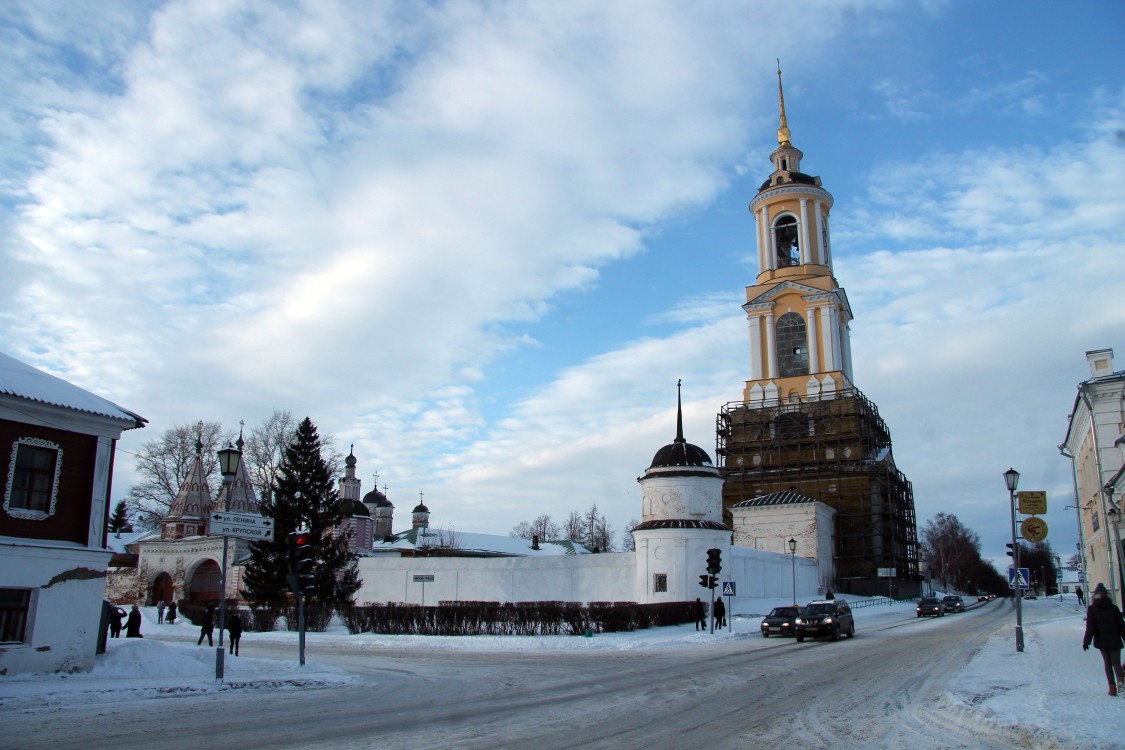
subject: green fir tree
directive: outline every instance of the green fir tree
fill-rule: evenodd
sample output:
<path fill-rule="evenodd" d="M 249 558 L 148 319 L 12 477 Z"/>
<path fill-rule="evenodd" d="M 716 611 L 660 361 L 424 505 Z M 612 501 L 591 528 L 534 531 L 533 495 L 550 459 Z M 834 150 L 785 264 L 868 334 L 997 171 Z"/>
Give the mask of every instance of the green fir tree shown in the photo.
<path fill-rule="evenodd" d="M 244 576 L 244 596 L 255 605 L 281 607 L 287 603 L 288 535 L 299 528 L 311 531 L 316 587 L 308 598 L 313 603 L 340 609 L 351 605 L 360 585 L 356 555 L 349 549 L 347 536 L 334 534 L 341 520 L 338 494 L 327 463 L 322 455 L 322 445 L 316 428 L 308 417 L 298 426 L 293 442 L 287 447 L 271 497 L 260 500 L 260 512 L 275 521 L 275 537 L 273 541 L 251 542 L 250 557 Z"/>
<path fill-rule="evenodd" d="M 110 533 L 128 533 L 133 531 L 134 529 L 129 519 L 128 509 L 125 501 L 121 500 L 115 506 L 112 514 L 109 520 L 108 529 Z"/>

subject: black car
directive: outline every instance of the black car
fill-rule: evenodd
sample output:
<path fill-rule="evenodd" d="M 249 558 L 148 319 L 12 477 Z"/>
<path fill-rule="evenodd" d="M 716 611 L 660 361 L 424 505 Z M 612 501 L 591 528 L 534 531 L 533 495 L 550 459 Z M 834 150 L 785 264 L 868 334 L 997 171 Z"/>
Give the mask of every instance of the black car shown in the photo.
<path fill-rule="evenodd" d="M 946 595 L 942 601 L 945 612 L 965 612 L 965 607 L 962 597 L 954 595 Z"/>
<path fill-rule="evenodd" d="M 837 641 L 843 633 L 849 638 L 853 637 L 855 632 L 853 615 L 846 601 L 838 599 L 814 601 L 805 606 L 795 621 L 796 641 L 801 642 L 807 637 L 828 636 Z"/>
<path fill-rule="evenodd" d="M 943 603 L 938 599 L 931 597 L 927 597 L 920 600 L 916 608 L 917 617 L 932 616 L 943 616 L 945 611 Z"/>
<path fill-rule="evenodd" d="M 783 606 L 774 608 L 761 622 L 761 632 L 763 637 L 769 637 L 770 635 L 789 636 L 794 634 L 794 622 L 801 612 L 801 608 L 796 606 Z"/>

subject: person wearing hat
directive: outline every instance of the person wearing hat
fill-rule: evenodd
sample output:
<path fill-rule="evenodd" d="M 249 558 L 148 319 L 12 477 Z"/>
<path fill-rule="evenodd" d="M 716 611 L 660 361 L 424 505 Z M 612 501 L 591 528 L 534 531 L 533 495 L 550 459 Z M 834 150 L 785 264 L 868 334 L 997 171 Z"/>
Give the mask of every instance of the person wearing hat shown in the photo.
<path fill-rule="evenodd" d="M 1118 692 L 1125 689 L 1121 664 L 1121 652 L 1125 635 L 1125 622 L 1119 609 L 1109 598 L 1107 590 L 1103 583 L 1098 583 L 1093 593 L 1091 604 L 1087 609 L 1085 634 L 1083 640 L 1083 651 L 1088 650 L 1091 643 L 1101 652 L 1104 664 L 1105 675 L 1108 682 L 1110 696 L 1116 696 Z"/>

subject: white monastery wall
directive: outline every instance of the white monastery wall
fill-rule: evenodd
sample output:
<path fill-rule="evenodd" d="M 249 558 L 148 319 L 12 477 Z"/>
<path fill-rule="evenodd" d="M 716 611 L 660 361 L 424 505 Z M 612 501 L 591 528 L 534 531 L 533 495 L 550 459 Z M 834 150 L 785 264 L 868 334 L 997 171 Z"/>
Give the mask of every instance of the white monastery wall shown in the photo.
<path fill-rule="evenodd" d="M 630 552 L 532 558 L 369 557 L 358 560 L 362 586 L 354 599 L 359 604 L 392 602 L 436 605 L 441 601 L 568 601 L 588 603 L 595 601 L 645 601 L 636 595 L 637 554 Z M 733 612 L 756 614 L 739 608 L 739 600 L 748 597 L 790 599 L 795 569 L 799 604 L 818 597 L 823 593 L 815 560 L 723 545 L 723 568 L 719 580 L 736 582 L 737 597 L 732 601 Z M 667 601 L 709 599 L 711 592 L 695 584 L 685 595 Z M 706 560 L 698 561 L 699 571 L 686 571 L 686 576 L 697 582 Z M 434 581 L 424 583 L 417 583 L 412 580 L 415 575 L 434 575 Z"/>
<path fill-rule="evenodd" d="M 571 556 L 482 558 L 454 557 L 397 557 L 386 555 L 359 559 L 359 571 L 363 583 L 355 598 L 358 604 L 396 602 L 435 605 L 440 601 L 487 601 L 510 602 L 533 601 L 634 601 L 636 556 L 631 552 Z M 434 582 L 415 583 L 414 575 L 433 575 Z"/>

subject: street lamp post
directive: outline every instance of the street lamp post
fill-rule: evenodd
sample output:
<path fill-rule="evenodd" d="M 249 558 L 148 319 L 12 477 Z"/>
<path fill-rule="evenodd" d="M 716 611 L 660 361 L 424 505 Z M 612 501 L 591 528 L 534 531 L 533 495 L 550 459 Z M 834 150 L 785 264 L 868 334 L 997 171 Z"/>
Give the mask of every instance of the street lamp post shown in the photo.
<path fill-rule="evenodd" d="M 237 448 L 228 443 L 228 447 L 218 451 L 219 465 L 225 492 L 224 511 L 229 513 L 234 478 L 237 474 L 241 458 L 241 449 L 243 442 L 240 435 Z M 221 570 L 218 648 L 216 655 L 216 679 L 223 680 L 224 672 L 224 637 L 227 565 L 229 548 L 229 536 L 223 536 L 223 556 Z"/>
<path fill-rule="evenodd" d="M 1019 546 L 1016 534 L 1016 498 L 1015 494 L 1020 474 L 1011 468 L 1003 474 L 1010 498 L 1013 559 L 1016 576 L 1015 598 L 1016 604 L 1016 615 L 1015 638 L 1017 652 L 1023 652 L 1024 648 L 1022 621 L 1022 602 L 1023 594 L 1019 584 Z"/>
<path fill-rule="evenodd" d="M 795 539 L 791 538 L 788 542 L 788 544 L 791 554 L 792 582 L 793 606 L 797 606 L 797 603 L 795 589 L 795 583 L 796 579 L 795 574 L 795 554 L 797 543 Z"/>

